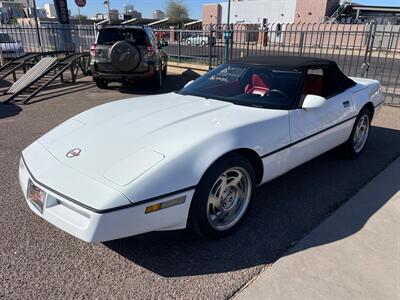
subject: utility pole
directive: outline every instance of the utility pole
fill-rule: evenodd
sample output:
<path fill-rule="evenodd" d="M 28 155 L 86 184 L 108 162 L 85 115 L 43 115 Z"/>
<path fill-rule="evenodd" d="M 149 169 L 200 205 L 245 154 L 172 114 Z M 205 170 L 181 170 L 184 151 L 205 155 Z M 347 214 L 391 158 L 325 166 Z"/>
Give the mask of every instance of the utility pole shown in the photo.
<path fill-rule="evenodd" d="M 227 19 L 228 27 L 229 29 L 230 21 L 230 14 L 231 4 L 231 0 L 228 0 L 228 10 L 227 14 L 228 12 Z"/>
<path fill-rule="evenodd" d="M 33 2 L 33 11 L 34 15 L 35 23 L 37 34 L 38 41 L 40 49 L 41 51 L 42 49 L 41 39 L 40 37 L 39 26 L 38 22 L 37 11 L 36 0 L 32 0 Z"/>
<path fill-rule="evenodd" d="M 81 17 L 80 8 L 78 5 L 78 17 L 79 25 L 81 25 Z"/>
<path fill-rule="evenodd" d="M 227 31 L 224 33 L 225 43 L 224 60 L 227 61 L 229 57 L 229 45 L 231 36 L 230 25 L 230 16 L 231 4 L 231 0 L 228 0 L 228 4 L 227 21 Z"/>
<path fill-rule="evenodd" d="M 107 9 L 108 13 L 109 24 L 111 24 L 111 20 L 110 9 L 110 2 L 109 0 L 105 0 L 104 3 L 104 5 L 107 5 Z"/>

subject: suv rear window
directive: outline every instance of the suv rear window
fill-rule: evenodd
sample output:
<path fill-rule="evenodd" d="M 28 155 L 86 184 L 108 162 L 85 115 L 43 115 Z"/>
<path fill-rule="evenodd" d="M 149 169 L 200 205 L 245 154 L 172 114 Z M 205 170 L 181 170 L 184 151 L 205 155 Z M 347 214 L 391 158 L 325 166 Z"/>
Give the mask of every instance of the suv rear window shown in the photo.
<path fill-rule="evenodd" d="M 134 43 L 136 45 L 147 45 L 146 35 L 144 31 L 139 29 L 128 29 L 109 28 L 100 30 L 98 35 L 97 44 L 104 45 L 113 44 L 119 41 L 124 40 Z"/>

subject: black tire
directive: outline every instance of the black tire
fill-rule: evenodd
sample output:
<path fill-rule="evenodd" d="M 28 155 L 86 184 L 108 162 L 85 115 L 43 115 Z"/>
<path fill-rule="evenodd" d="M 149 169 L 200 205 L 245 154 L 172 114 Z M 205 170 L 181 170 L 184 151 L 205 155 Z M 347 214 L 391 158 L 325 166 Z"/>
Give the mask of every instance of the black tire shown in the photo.
<path fill-rule="evenodd" d="M 253 166 L 247 159 L 240 155 L 236 154 L 232 154 L 221 159 L 214 163 L 205 173 L 196 188 L 192 201 L 189 213 L 188 228 L 190 229 L 202 237 L 208 239 L 208 238 L 215 239 L 222 238 L 230 234 L 240 226 L 248 212 L 250 207 L 252 194 L 255 188 L 256 176 Z M 241 217 L 237 219 L 235 223 L 233 221 L 231 227 L 224 229 L 216 229 L 211 223 L 208 212 L 210 208 L 208 202 L 209 196 L 211 191 L 215 186 L 219 180 L 221 175 L 228 170 L 233 168 L 237 168 L 246 171 L 249 179 L 250 194 L 248 198 L 247 205 L 241 209 Z"/>
<path fill-rule="evenodd" d="M 205 46 L 206 44 L 206 42 L 205 41 L 201 41 L 201 46 Z"/>
<path fill-rule="evenodd" d="M 153 78 L 154 86 L 155 88 L 160 89 L 162 88 L 163 80 L 163 78 L 162 71 L 157 71 L 154 76 Z"/>
<path fill-rule="evenodd" d="M 109 51 L 110 60 L 111 60 L 112 69 L 117 72 L 130 72 L 136 69 L 139 65 L 142 59 L 140 50 L 134 45 L 133 45 L 127 41 L 124 40 L 117 42 L 113 45 Z"/>
<path fill-rule="evenodd" d="M 357 116 L 353 126 L 351 134 L 349 138 L 345 143 L 341 145 L 341 150 L 344 156 L 348 158 L 354 158 L 360 154 L 363 150 L 364 149 L 368 139 L 369 135 L 371 119 L 372 119 L 371 113 L 368 109 L 364 107 Z M 357 127 L 360 123 L 364 121 L 367 120 L 367 130 L 365 140 L 360 147 L 357 147 L 357 143 L 355 143 L 355 139 Z"/>
<path fill-rule="evenodd" d="M 108 82 L 102 79 L 98 79 L 96 80 L 95 81 L 95 82 L 98 88 L 102 89 L 106 89 L 108 86 Z"/>

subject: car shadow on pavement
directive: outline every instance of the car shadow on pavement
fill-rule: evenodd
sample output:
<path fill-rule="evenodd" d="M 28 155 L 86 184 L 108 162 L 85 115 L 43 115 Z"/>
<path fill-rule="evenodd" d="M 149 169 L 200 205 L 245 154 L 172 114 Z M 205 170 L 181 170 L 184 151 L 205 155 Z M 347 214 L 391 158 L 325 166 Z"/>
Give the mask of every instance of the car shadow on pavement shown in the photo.
<path fill-rule="evenodd" d="M 156 232 L 104 243 L 106 247 L 110 248 L 134 263 L 161 276 L 170 277 L 190 276 L 228 272 L 273 263 L 344 203 L 389 164 L 400 155 L 400 141 L 400 131 L 379 127 L 372 127 L 370 138 L 363 153 L 354 160 L 346 160 L 335 151 L 331 151 L 258 188 L 253 199 L 253 205 L 244 223 L 236 232 L 224 239 L 207 241 L 185 231 L 163 232 Z M 323 237 L 312 246 L 327 244 L 354 234 L 364 225 L 366 221 L 388 201 L 398 187 L 387 187 L 386 197 L 377 200 L 375 204 L 363 210 L 362 214 L 355 214 L 353 223 L 329 237 Z"/>
<path fill-rule="evenodd" d="M 11 103 L 7 104 L 0 102 L 0 119 L 2 119 L 15 116 L 19 114 L 22 110 L 20 106 Z"/>
<path fill-rule="evenodd" d="M 57 99 L 62 96 L 87 90 L 93 88 L 95 88 L 95 84 L 91 81 L 78 81 L 74 83 L 66 83 L 58 84 L 49 87 L 45 90 L 32 99 L 28 104 L 38 103 L 47 100 L 53 100 Z"/>

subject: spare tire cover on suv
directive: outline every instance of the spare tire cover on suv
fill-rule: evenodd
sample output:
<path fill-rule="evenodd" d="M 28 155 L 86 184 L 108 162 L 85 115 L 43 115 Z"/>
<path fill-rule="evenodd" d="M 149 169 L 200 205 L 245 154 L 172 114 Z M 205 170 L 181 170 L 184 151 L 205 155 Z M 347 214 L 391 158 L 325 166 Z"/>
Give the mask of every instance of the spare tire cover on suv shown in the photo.
<path fill-rule="evenodd" d="M 112 66 L 114 71 L 128 72 L 136 69 L 140 62 L 141 58 L 140 50 L 138 48 L 127 41 L 119 41 L 112 46 L 109 53 Z"/>

